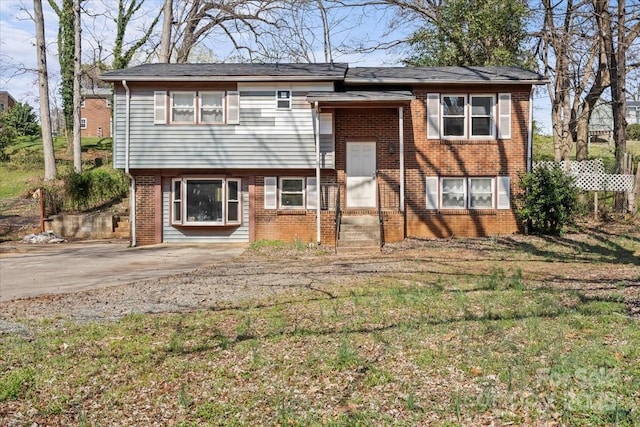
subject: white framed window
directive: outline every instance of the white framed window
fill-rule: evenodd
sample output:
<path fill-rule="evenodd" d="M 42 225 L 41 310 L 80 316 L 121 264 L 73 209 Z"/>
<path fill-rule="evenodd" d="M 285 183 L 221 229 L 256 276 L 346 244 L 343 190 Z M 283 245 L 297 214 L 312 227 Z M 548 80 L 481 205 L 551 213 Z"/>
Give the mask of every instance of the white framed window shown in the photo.
<path fill-rule="evenodd" d="M 291 94 L 292 96 L 291 90 L 285 90 L 277 89 L 276 92 L 276 105 L 277 109 L 286 110 L 291 109 Z"/>
<path fill-rule="evenodd" d="M 111 107 L 112 103 L 111 96 L 110 98 L 109 96 L 105 98 L 106 107 L 109 108 Z"/>
<path fill-rule="evenodd" d="M 442 114 L 441 118 L 442 122 L 442 137 L 447 139 L 450 138 L 464 138 L 468 134 L 466 130 L 467 126 L 465 118 L 466 106 L 466 95 L 442 95 L 441 100 L 441 108 Z"/>
<path fill-rule="evenodd" d="M 240 179 L 224 178 L 178 178 L 172 180 L 172 208 L 171 219 L 173 225 L 212 226 L 236 225 L 241 223 L 241 202 L 242 196 Z"/>
<path fill-rule="evenodd" d="M 224 107 L 225 103 L 225 91 L 209 91 L 207 92 L 199 92 L 199 123 L 220 124 L 225 123 L 225 111 Z"/>
<path fill-rule="evenodd" d="M 80 121 L 80 128 L 82 129 L 86 129 L 87 127 L 87 119 L 85 118 L 81 118 Z"/>
<path fill-rule="evenodd" d="M 497 177 L 427 177 L 425 185 L 426 191 L 426 209 L 432 210 L 443 209 L 469 209 L 473 210 L 490 209 L 510 209 L 510 176 L 499 176 Z"/>
<path fill-rule="evenodd" d="M 448 94 L 428 93 L 425 102 L 426 108 L 427 138 L 448 140 L 457 139 L 511 139 L 511 93 L 489 94 Z"/>
<path fill-rule="evenodd" d="M 86 101 L 83 99 L 80 104 L 81 108 L 85 108 L 86 106 Z"/>
<path fill-rule="evenodd" d="M 195 103 L 196 99 L 195 92 L 170 92 L 171 106 L 171 123 L 195 123 Z"/>
<path fill-rule="evenodd" d="M 154 124 L 166 124 L 167 120 L 166 115 L 166 92 L 162 91 L 154 91 Z"/>
<path fill-rule="evenodd" d="M 280 177 L 280 208 L 292 208 L 305 209 L 305 179 L 300 177 Z"/>
<path fill-rule="evenodd" d="M 475 137 L 488 138 L 492 139 L 495 138 L 496 125 L 495 122 L 495 96 L 491 95 L 470 95 L 470 134 L 472 138 Z"/>

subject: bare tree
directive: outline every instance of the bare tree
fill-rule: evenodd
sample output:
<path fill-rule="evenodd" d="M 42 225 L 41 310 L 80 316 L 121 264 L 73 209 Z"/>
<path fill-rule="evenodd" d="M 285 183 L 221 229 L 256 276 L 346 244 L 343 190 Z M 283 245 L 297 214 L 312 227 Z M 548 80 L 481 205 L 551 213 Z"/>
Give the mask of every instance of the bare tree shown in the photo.
<path fill-rule="evenodd" d="M 81 144 L 81 99 L 80 86 L 82 74 L 81 63 L 81 33 L 80 0 L 74 0 L 73 5 L 73 11 L 74 17 L 73 21 L 74 29 L 74 51 L 73 62 L 74 66 L 73 77 L 73 157 L 74 169 L 76 173 L 82 172 L 82 164 L 81 155 L 82 151 Z"/>
<path fill-rule="evenodd" d="M 133 57 L 144 44 L 148 41 L 156 26 L 162 13 L 161 9 L 154 19 L 142 35 L 138 36 L 136 41 L 127 47 L 125 47 L 125 36 L 133 18 L 143 5 L 146 0 L 119 0 L 116 20 L 116 35 L 113 50 L 113 57 L 112 68 L 117 69 L 126 68 L 130 63 Z"/>
<path fill-rule="evenodd" d="M 56 176 L 56 171 L 55 156 L 53 144 L 49 103 L 48 72 L 46 57 L 46 49 L 44 25 L 44 20 L 42 8 L 42 0 L 34 0 L 34 15 L 36 31 L 37 56 L 38 64 L 40 117 L 44 157 L 45 175 L 44 180 L 49 181 L 54 180 Z"/>
<path fill-rule="evenodd" d="M 173 19 L 173 0 L 165 0 L 163 8 L 163 24 L 161 36 L 159 57 L 161 63 L 170 63 L 171 43 Z"/>

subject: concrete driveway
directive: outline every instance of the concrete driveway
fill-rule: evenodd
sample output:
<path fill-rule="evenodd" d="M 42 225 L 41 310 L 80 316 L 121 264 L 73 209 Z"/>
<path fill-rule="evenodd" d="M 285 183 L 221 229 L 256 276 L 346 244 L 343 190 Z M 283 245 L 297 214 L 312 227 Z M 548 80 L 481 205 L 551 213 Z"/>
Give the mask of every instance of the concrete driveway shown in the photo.
<path fill-rule="evenodd" d="M 156 245 L 130 249 L 125 241 L 93 241 L 58 244 L 44 244 L 40 245 L 17 243 L 4 244 L 0 246 L 0 301 L 4 301 L 46 294 L 67 293 L 127 283 L 147 279 L 164 277 L 189 271 L 221 261 L 231 259 L 241 254 L 247 248 L 247 244 L 185 245 Z"/>

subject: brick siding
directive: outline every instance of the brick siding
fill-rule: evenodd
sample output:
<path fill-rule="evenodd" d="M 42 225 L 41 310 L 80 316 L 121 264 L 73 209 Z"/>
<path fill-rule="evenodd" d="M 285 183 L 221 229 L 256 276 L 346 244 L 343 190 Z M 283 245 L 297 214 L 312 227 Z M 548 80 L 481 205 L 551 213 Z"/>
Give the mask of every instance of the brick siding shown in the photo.
<path fill-rule="evenodd" d="M 160 243 L 156 241 L 156 177 L 152 175 L 146 176 L 135 176 L 136 198 L 135 214 L 136 218 L 135 224 L 136 228 L 136 245 L 141 246 Z"/>

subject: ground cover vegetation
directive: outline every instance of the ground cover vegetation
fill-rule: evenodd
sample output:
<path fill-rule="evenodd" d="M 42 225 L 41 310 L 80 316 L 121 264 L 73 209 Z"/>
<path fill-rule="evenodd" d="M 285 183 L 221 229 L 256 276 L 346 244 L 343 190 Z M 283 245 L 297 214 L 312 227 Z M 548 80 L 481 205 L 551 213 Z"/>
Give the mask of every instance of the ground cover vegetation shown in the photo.
<path fill-rule="evenodd" d="M 117 320 L 73 318 L 84 298 L 75 294 L 76 310 L 59 311 L 54 299 L 44 303 L 47 315 L 32 318 L 27 308 L 38 300 L 0 303 L 1 313 L 13 313 L 10 321 L 24 325 L 22 331 L 0 334 L 0 418 L 8 425 L 233 425 L 552 425 L 606 425 L 631 426 L 640 424 L 640 330 L 639 326 L 640 232 L 629 226 L 607 232 L 584 228 L 581 233 L 552 237 L 518 236 L 499 238 L 402 242 L 381 254 L 345 257 L 274 242 L 260 242 L 230 266 L 213 265 L 167 281 L 229 281 L 227 286 L 257 287 L 256 297 L 205 303 L 199 310 L 183 306 L 172 313 L 144 314 L 128 299 L 129 314 Z"/>

